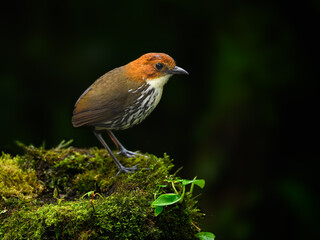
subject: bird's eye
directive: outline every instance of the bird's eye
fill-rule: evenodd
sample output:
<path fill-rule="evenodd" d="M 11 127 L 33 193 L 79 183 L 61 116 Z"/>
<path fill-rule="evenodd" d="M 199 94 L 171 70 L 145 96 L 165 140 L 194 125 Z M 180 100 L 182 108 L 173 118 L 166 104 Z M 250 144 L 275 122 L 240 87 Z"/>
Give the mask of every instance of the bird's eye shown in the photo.
<path fill-rule="evenodd" d="M 156 65 L 155 65 L 158 71 L 159 70 L 160 70 L 165 66 L 161 63 L 156 63 Z"/>

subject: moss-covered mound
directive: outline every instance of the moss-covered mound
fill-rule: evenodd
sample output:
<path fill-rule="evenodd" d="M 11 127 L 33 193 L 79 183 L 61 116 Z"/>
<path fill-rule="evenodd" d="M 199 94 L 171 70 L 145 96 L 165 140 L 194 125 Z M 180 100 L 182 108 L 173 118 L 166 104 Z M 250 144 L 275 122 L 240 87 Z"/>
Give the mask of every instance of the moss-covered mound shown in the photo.
<path fill-rule="evenodd" d="M 48 150 L 31 146 L 23 146 L 26 155 L 13 157 L 7 154 L 0 155 L 0 239 L 158 239 L 195 239 L 196 227 L 202 215 L 195 206 L 196 202 L 192 197 L 187 195 L 182 202 L 165 207 L 162 213 L 156 217 L 151 204 L 159 194 L 173 191 L 168 181 L 177 178 L 169 172 L 173 167 L 172 161 L 166 155 L 162 158 L 158 158 L 153 155 L 147 154 L 129 159 L 116 155 L 125 166 L 131 166 L 138 164 L 141 170 L 134 173 L 120 174 L 116 177 L 117 170 L 116 166 L 108 155 L 107 151 L 99 149 L 79 149 L 72 147 L 65 148 L 62 143 L 56 148 Z M 168 185 L 165 187 L 159 188 L 159 185 Z"/>

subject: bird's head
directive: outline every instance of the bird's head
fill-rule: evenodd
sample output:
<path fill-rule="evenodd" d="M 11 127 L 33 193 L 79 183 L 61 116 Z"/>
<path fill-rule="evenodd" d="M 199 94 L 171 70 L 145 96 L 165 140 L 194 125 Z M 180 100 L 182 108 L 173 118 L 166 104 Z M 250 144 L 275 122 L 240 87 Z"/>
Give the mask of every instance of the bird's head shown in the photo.
<path fill-rule="evenodd" d="M 129 79 L 141 82 L 147 82 L 151 83 L 156 80 L 163 79 L 163 85 L 169 78 L 169 77 L 175 74 L 188 74 L 188 72 L 180 67 L 176 66 L 175 61 L 169 55 L 162 53 L 148 53 L 143 55 L 139 58 L 131 62 L 124 66 L 125 74 Z"/>

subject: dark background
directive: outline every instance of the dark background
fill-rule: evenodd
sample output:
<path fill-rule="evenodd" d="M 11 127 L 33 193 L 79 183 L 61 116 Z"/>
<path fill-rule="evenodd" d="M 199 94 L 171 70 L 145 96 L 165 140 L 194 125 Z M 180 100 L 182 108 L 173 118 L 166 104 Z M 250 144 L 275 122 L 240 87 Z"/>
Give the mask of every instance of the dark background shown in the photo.
<path fill-rule="evenodd" d="M 175 159 L 175 167 L 185 166 L 180 174 L 189 179 L 197 176 L 206 180 L 206 185 L 199 200 L 200 207 L 207 215 L 202 224 L 202 230 L 214 232 L 218 239 L 311 239 L 318 235 L 317 224 L 319 196 L 317 189 L 318 169 L 315 164 L 319 159 L 318 103 L 319 59 L 318 49 L 319 15 L 320 4 L 317 0 L 300 2 L 284 1 L 159 1 L 63 1 L 36 1 L 16 2 L 1 6 L 1 58 L 0 87 L 1 118 L 0 131 L 0 151 L 16 154 L 20 151 L 15 144 L 15 140 L 39 146 L 44 142 L 48 148 L 55 146 L 63 139 L 74 139 L 73 145 L 77 147 L 101 146 L 89 128 L 74 129 L 71 124 L 73 105 L 82 92 L 97 78 L 111 69 L 123 65 L 147 52 L 165 52 L 174 58 L 179 66 L 187 70 L 190 76 L 173 76 L 165 87 L 163 97 L 158 107 L 142 124 L 129 130 L 116 133 L 119 138 L 128 149 L 153 153 L 160 156 L 165 152 Z"/>

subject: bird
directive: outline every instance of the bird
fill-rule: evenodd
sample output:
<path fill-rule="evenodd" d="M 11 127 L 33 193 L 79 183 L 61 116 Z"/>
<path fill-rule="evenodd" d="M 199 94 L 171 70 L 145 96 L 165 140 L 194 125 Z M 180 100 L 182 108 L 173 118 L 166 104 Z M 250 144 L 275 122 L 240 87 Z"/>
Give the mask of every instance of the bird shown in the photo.
<path fill-rule="evenodd" d="M 73 110 L 72 123 L 74 127 L 79 127 L 86 126 L 93 127 L 93 132 L 104 148 L 106 148 L 119 170 L 117 175 L 122 172 L 126 173 L 133 172 L 137 169 L 137 165 L 130 167 L 123 166 L 113 153 L 102 137 L 102 132 L 106 131 L 118 150 L 120 155 L 127 157 L 133 157 L 138 153 L 127 150 L 116 137 L 113 132 L 115 130 L 124 130 L 134 126 L 140 123 L 155 109 L 161 98 L 164 86 L 170 77 L 177 74 L 188 74 L 188 72 L 182 68 L 177 66 L 173 58 L 164 53 L 146 53 L 137 59 L 123 66 L 114 69 L 106 73 L 99 78 L 88 88 L 83 93 L 76 102 Z"/>

